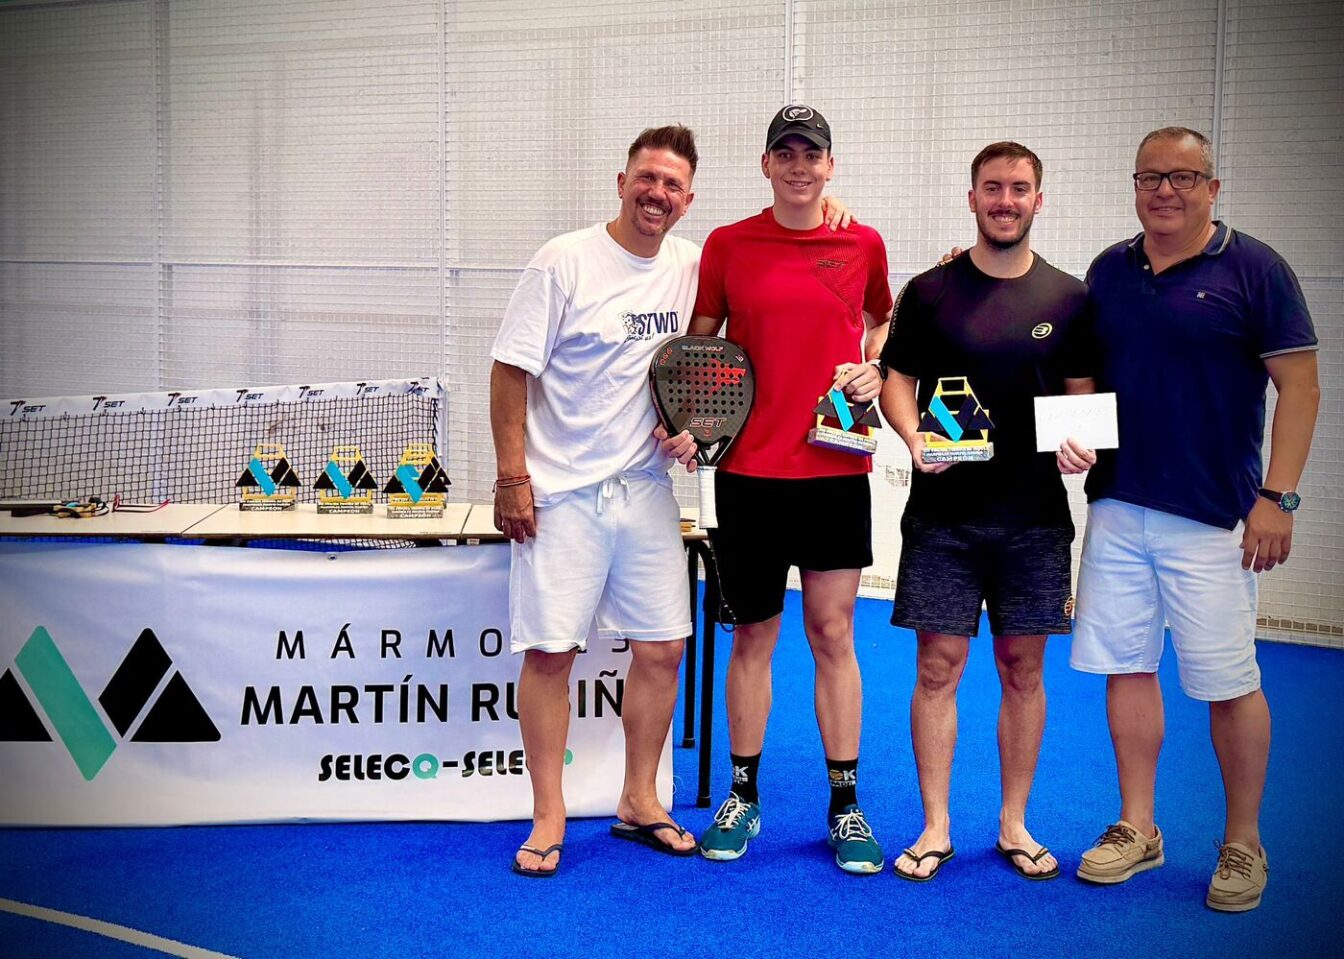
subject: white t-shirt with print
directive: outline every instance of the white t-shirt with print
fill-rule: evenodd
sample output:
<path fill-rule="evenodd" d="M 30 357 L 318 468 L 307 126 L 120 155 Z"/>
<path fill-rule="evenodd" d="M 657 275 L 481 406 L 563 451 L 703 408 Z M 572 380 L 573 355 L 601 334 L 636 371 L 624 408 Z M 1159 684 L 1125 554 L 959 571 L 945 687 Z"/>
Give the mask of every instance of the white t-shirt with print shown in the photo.
<path fill-rule="evenodd" d="M 696 243 L 666 235 L 655 258 L 642 258 L 629 253 L 609 235 L 604 223 L 553 238 L 538 251 L 518 282 L 491 351 L 492 358 L 530 373 L 524 449 L 536 504 L 545 506 L 567 493 L 621 473 L 641 471 L 665 477 L 671 463 L 651 436 L 656 420 L 648 385 L 648 367 L 657 348 L 666 339 L 687 333 L 695 300 L 700 250 Z"/>

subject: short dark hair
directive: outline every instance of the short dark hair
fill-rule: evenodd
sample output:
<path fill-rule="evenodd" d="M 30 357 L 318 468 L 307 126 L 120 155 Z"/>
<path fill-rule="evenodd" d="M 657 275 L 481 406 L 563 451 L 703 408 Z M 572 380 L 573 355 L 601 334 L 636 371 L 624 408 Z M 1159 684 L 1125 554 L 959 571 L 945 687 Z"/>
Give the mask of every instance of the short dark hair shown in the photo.
<path fill-rule="evenodd" d="M 693 131 L 685 126 L 677 124 L 655 128 L 646 128 L 638 135 L 629 148 L 627 162 L 628 164 L 641 149 L 665 149 L 685 159 L 690 167 L 693 176 L 699 160 Z"/>
<path fill-rule="evenodd" d="M 1143 138 L 1136 152 L 1136 166 L 1138 157 L 1149 143 L 1158 140 L 1177 140 L 1189 137 L 1196 142 L 1200 150 L 1201 159 L 1204 169 L 1200 172 L 1211 179 L 1216 173 L 1214 151 L 1210 139 L 1198 131 L 1186 127 L 1176 126 L 1169 126 L 1152 131 Z"/>
<path fill-rule="evenodd" d="M 1035 175 L 1036 189 L 1040 188 L 1043 178 L 1043 166 L 1041 160 L 1033 151 L 1017 142 L 1009 141 L 999 141 L 985 147 L 975 156 L 971 166 L 971 181 L 973 189 L 977 181 L 978 173 L 983 164 L 991 160 L 1003 158 L 1014 160 L 1025 159 L 1030 161 Z"/>

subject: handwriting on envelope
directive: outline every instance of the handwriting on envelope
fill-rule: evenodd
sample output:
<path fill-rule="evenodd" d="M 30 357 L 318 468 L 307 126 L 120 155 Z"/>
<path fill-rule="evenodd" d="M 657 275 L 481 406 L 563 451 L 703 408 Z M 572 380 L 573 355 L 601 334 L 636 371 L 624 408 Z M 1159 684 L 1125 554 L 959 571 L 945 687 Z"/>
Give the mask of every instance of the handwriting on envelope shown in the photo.
<path fill-rule="evenodd" d="M 1035 397 L 1036 450 L 1042 452 L 1052 452 L 1058 449 L 1064 440 L 1071 437 L 1090 449 L 1118 448 L 1118 436 L 1115 393 L 1097 393 L 1039 397 Z"/>

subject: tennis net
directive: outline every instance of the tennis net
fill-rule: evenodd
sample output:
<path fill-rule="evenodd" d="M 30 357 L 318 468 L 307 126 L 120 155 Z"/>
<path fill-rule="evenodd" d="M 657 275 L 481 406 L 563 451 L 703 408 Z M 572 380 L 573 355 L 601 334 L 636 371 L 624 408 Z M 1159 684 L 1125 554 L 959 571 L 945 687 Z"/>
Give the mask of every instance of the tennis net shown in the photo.
<path fill-rule="evenodd" d="M 445 455 L 446 391 L 437 377 L 419 379 L 97 396 L 72 396 L 4 401 L 0 411 L 0 497 L 7 499 L 84 499 L 93 495 L 108 501 L 117 493 L 127 502 L 231 503 L 239 498 L 235 483 L 258 444 L 280 444 L 300 481 L 298 501 L 316 500 L 314 486 L 335 446 L 358 446 L 366 465 L 381 485 L 393 472 L 408 444 L 433 444 L 442 462 Z"/>

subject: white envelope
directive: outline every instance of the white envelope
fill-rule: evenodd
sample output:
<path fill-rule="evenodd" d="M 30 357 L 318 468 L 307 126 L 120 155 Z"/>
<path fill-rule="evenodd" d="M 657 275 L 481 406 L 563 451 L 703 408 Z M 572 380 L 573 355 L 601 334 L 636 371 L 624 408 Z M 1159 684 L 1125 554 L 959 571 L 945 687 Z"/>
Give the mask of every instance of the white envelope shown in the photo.
<path fill-rule="evenodd" d="M 1058 449 L 1064 440 L 1071 437 L 1090 449 L 1115 448 L 1119 446 L 1115 396 L 1114 392 L 1035 397 L 1036 449 L 1041 452 L 1052 452 Z"/>

